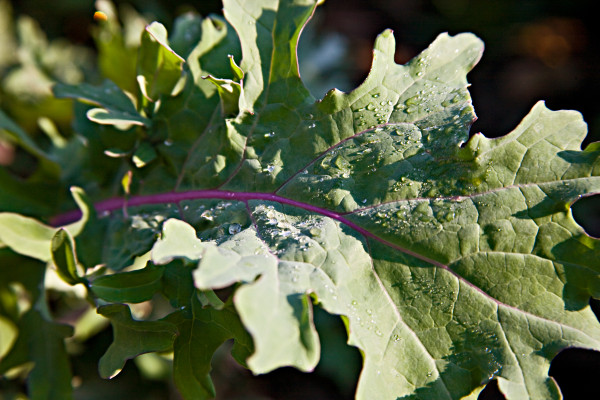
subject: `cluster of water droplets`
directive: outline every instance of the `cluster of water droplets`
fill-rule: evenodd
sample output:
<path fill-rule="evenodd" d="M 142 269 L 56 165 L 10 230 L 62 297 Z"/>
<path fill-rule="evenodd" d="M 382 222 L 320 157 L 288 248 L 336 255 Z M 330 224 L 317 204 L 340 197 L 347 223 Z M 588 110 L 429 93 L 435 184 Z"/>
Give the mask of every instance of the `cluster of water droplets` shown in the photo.
<path fill-rule="evenodd" d="M 233 236 L 239 233 L 251 224 L 250 222 L 244 202 L 219 201 L 211 200 L 194 200 L 182 202 L 180 206 L 180 210 L 184 220 L 188 222 L 197 229 L 202 240 L 213 240 L 219 243 L 228 240 Z"/>
<path fill-rule="evenodd" d="M 461 224 L 461 218 L 465 213 L 469 203 L 462 201 L 454 201 L 439 199 L 406 200 L 384 204 L 375 207 L 370 207 L 359 210 L 352 214 L 352 219 L 357 218 L 361 225 L 368 225 L 370 230 L 385 238 L 411 237 L 411 241 L 417 241 L 433 236 L 452 225 Z"/>
<path fill-rule="evenodd" d="M 287 258 L 296 260 L 308 257 L 310 255 L 301 253 L 309 253 L 313 247 L 318 247 L 316 240 L 321 234 L 321 222 L 317 219 L 302 217 L 296 217 L 285 214 L 277 209 L 274 205 L 268 205 L 260 204 L 254 208 L 252 216 L 258 228 L 260 236 L 268 245 L 271 249 L 273 253 L 283 258 Z"/>
<path fill-rule="evenodd" d="M 355 325 L 350 327 L 352 328 L 369 331 L 374 333 L 377 337 L 382 337 L 384 334 L 378 324 L 376 313 L 369 307 L 365 308 L 356 300 L 351 300 L 351 302 L 346 305 L 347 311 L 347 316 Z"/>
<path fill-rule="evenodd" d="M 447 357 L 448 361 L 458 366 L 480 374 L 481 383 L 484 383 L 495 377 L 502 370 L 502 362 L 498 356 L 504 351 L 500 348 L 503 346 L 496 333 L 489 327 L 482 328 L 481 326 L 475 325 L 465 327 L 466 329 L 453 349 L 453 354 Z"/>
<path fill-rule="evenodd" d="M 394 109 L 394 101 L 383 97 L 380 93 L 377 92 L 370 95 L 371 100 L 365 105 L 361 107 L 353 109 L 355 122 L 356 126 L 360 129 L 371 129 L 378 125 L 385 124 L 389 119 L 389 117 Z"/>

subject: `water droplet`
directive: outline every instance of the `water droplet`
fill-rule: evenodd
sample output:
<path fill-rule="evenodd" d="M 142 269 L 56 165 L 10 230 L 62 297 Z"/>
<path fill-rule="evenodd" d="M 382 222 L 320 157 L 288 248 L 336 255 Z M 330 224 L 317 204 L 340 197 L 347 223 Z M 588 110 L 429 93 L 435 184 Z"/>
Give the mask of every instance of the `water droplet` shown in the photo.
<path fill-rule="evenodd" d="M 309 230 L 310 233 L 313 237 L 317 237 L 321 235 L 321 230 L 318 228 L 314 227 Z"/>
<path fill-rule="evenodd" d="M 214 218 L 211 211 L 210 210 L 206 210 L 201 214 L 201 218 L 211 221 L 214 219 Z"/>
<path fill-rule="evenodd" d="M 372 96 L 373 98 L 377 98 L 381 95 L 377 94 L 373 94 Z"/>
<path fill-rule="evenodd" d="M 234 223 L 230 225 L 228 229 L 229 233 L 229 234 L 233 235 L 239 233 L 241 230 L 241 225 L 237 223 Z"/>
<path fill-rule="evenodd" d="M 408 107 L 409 106 L 417 104 L 420 102 L 420 97 L 418 96 L 413 96 L 409 98 L 405 101 L 405 103 Z"/>
<path fill-rule="evenodd" d="M 316 126 L 316 124 L 315 123 L 311 123 L 308 127 L 310 129 L 317 127 Z"/>
<path fill-rule="evenodd" d="M 270 138 L 275 136 L 275 132 L 273 131 L 271 131 L 264 134 L 265 139 L 266 138 Z"/>
<path fill-rule="evenodd" d="M 168 139 L 166 140 L 162 143 L 166 146 L 172 146 L 173 142 L 172 140 Z"/>

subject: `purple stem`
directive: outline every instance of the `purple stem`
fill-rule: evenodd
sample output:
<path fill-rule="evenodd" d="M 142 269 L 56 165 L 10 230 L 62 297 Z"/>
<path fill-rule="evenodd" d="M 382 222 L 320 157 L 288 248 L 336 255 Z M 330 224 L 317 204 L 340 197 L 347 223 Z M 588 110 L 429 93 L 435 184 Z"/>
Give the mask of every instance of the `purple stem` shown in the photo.
<path fill-rule="evenodd" d="M 186 200 L 207 199 L 218 199 L 242 201 L 258 200 L 269 201 L 290 205 L 329 217 L 342 223 L 366 237 L 371 238 L 431 264 L 446 269 L 450 269 L 445 265 L 422 255 L 403 248 L 387 241 L 349 220 L 340 214 L 327 209 L 283 197 L 272 193 L 238 192 L 219 190 L 197 190 L 133 196 L 128 199 L 122 198 L 113 198 L 95 203 L 96 212 L 101 213 L 109 212 L 120 209 L 126 210 L 127 207 L 149 204 L 179 203 Z M 64 225 L 78 219 L 82 215 L 78 209 L 60 215 L 53 219 L 52 223 L 56 226 Z"/>

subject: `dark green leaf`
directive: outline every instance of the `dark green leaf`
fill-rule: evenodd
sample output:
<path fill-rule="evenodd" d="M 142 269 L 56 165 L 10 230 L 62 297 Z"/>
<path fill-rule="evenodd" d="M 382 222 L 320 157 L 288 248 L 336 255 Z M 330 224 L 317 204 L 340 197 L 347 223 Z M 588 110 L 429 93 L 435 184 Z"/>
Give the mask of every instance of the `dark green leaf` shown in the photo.
<path fill-rule="evenodd" d="M 162 278 L 162 292 L 174 308 L 178 308 L 190 306 L 191 299 L 196 293 L 192 276 L 193 268 L 192 266 L 179 260 L 176 260 L 165 266 Z"/>
<path fill-rule="evenodd" d="M 163 274 L 165 268 L 149 265 L 143 269 L 128 272 L 124 272 L 102 276 L 92 281 L 90 285 L 91 291 L 97 296 L 109 302 L 124 303 L 138 303 L 149 300 L 161 289 L 162 285 L 161 281 Z"/>
<path fill-rule="evenodd" d="M 149 120 L 138 113 L 131 99 L 114 83 L 106 79 L 101 86 L 94 86 L 87 84 L 74 85 L 58 84 L 54 86 L 53 91 L 57 98 L 69 98 L 78 99 L 102 107 L 102 109 L 93 109 L 88 112 L 88 117 L 99 123 L 112 124 L 126 124 L 149 125 Z"/>
<path fill-rule="evenodd" d="M 132 159 L 137 168 L 142 168 L 156 159 L 157 155 L 156 151 L 154 149 L 150 144 L 146 142 L 142 142 L 141 144 L 135 152 Z"/>
<path fill-rule="evenodd" d="M 70 366 L 64 343 L 64 338 L 71 336 L 73 332 L 72 327 L 48 321 L 37 310 L 31 309 L 21 317 L 17 327 L 20 334 L 11 350 L 0 362 L 0 374 L 4 373 L 10 369 L 31 361 L 35 364 L 28 376 L 27 384 L 29 396 L 32 400 L 57 399 L 70 399 L 72 395 Z"/>
<path fill-rule="evenodd" d="M 132 319 L 130 310 L 126 305 L 115 304 L 98 307 L 98 312 L 111 320 L 114 335 L 113 342 L 99 361 L 99 372 L 102 377 L 110 379 L 117 375 L 122 369 L 126 361 L 140 354 L 159 351 L 167 351 L 172 348 L 177 332 L 176 326 L 168 322 L 160 321 L 137 321 Z"/>
<path fill-rule="evenodd" d="M 58 275 L 66 282 L 72 285 L 84 282 L 83 281 L 78 273 L 76 253 L 75 252 L 75 244 L 70 234 L 64 229 L 59 229 L 54 235 L 51 242 L 52 259 L 57 268 Z"/>
<path fill-rule="evenodd" d="M 174 362 L 173 369 L 175 383 L 185 400 L 202 399 L 209 399 L 215 397 L 215 390 L 209 375 L 211 368 L 211 360 L 215 351 L 227 340 L 232 338 L 236 340 L 232 353 L 241 363 L 252 352 L 252 341 L 244 329 L 235 311 L 229 308 L 220 311 L 210 308 L 202 308 L 197 299 L 192 302 L 193 316 L 187 318 L 183 312 L 171 316 L 170 320 L 177 324 L 180 334 L 174 342 Z"/>

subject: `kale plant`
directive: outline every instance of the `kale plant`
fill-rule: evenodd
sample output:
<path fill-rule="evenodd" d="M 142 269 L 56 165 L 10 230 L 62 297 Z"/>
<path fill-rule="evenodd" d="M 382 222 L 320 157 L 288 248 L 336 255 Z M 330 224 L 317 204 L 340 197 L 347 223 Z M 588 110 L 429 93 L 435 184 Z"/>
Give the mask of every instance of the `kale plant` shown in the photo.
<path fill-rule="evenodd" d="M 232 357 L 258 375 L 287 365 L 309 372 L 319 363 L 320 343 L 312 315 L 317 306 L 345 321 L 349 344 L 361 350 L 363 366 L 356 394 L 357 399 L 474 399 L 492 378 L 507 399 L 561 398 L 559 387 L 547 374 L 551 359 L 565 347 L 600 349 L 600 326 L 589 306 L 590 297 L 600 297 L 600 241 L 587 235 L 572 217 L 570 207 L 578 198 L 600 192 L 600 147 L 596 142 L 581 150 L 587 127 L 577 111 L 551 111 L 540 101 L 513 131 L 495 140 L 469 131 L 475 117 L 465 76 L 480 59 L 484 44 L 472 34 L 441 35 L 424 51 L 404 66 L 394 63 L 395 39 L 388 29 L 375 42 L 372 69 L 364 82 L 348 94 L 332 88 L 321 100 L 311 97 L 298 72 L 297 48 L 300 33 L 315 10 L 316 0 L 224 0 L 225 19 L 188 14 L 178 18 L 170 35 L 157 21 L 145 27 L 137 53 L 134 78 L 91 84 L 56 84 L 52 90 L 58 99 L 74 99 L 73 135 L 49 142 L 34 139 L 1 112 L 2 137 L 36 160 L 36 169 L 24 178 L 4 167 L 0 172 L 0 339 L 0 374 L 29 364 L 28 388 L 31 399 L 70 398 L 72 389 L 65 340 L 73 334 L 73 327 L 58 320 L 49 309 L 45 291 L 56 274 L 67 284 L 54 290 L 72 291 L 90 303 L 86 318 L 111 322 L 115 338 L 98 363 L 101 377 L 115 377 L 129 359 L 148 352 L 172 353 L 174 382 L 185 400 L 215 397 L 210 375 L 212 354 L 225 342 L 233 338 Z M 131 61 L 110 8 L 105 9 L 96 37 L 102 48 L 101 63 L 116 78 Z M 137 303 L 169 301 L 156 318 L 133 318 L 131 310 Z M 83 317 L 74 321 L 76 336 Z"/>

